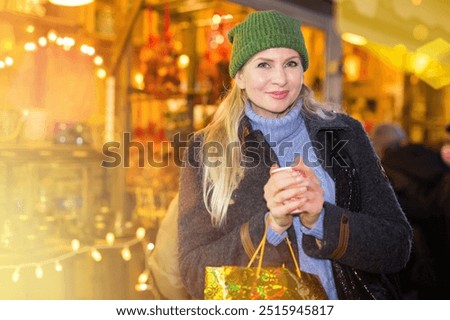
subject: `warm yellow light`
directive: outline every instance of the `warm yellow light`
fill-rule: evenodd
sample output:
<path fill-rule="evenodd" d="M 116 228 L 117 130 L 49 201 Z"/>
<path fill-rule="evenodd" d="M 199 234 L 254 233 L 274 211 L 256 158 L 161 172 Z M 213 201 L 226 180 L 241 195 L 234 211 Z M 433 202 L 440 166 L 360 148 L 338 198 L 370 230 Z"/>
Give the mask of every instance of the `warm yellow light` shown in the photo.
<path fill-rule="evenodd" d="M 108 232 L 106 235 L 106 241 L 108 244 L 109 245 L 113 245 L 115 240 L 115 236 L 112 232 Z"/>
<path fill-rule="evenodd" d="M 127 247 L 125 248 L 123 248 L 121 252 L 122 257 L 124 261 L 130 261 L 132 257 L 130 249 Z"/>
<path fill-rule="evenodd" d="M 361 60 L 359 56 L 353 54 L 345 57 L 344 62 L 344 67 L 343 65 L 344 73 L 345 75 L 350 82 L 356 81 L 359 79 L 360 75 L 361 64 Z"/>
<path fill-rule="evenodd" d="M 63 40 L 63 46 L 67 46 L 70 47 L 75 45 L 75 39 L 70 37 L 64 37 Z"/>
<path fill-rule="evenodd" d="M 100 70 L 99 68 L 96 72 L 98 78 L 103 79 L 105 78 L 107 74 L 105 69 L 100 68 Z"/>
<path fill-rule="evenodd" d="M 67 6 L 72 7 L 86 5 L 94 2 L 94 0 L 49 0 L 49 2 L 55 5 Z"/>
<path fill-rule="evenodd" d="M 92 47 L 88 45 L 84 44 L 80 47 L 81 52 L 90 56 L 93 56 L 95 53 L 95 48 Z"/>
<path fill-rule="evenodd" d="M 55 269 L 57 272 L 61 272 L 63 269 L 62 265 L 57 261 L 56 263 L 55 261 Z"/>
<path fill-rule="evenodd" d="M 5 64 L 8 66 L 12 66 L 14 64 L 14 60 L 13 58 L 8 56 L 8 57 L 5 58 Z"/>
<path fill-rule="evenodd" d="M 430 61 L 430 57 L 428 56 L 429 55 L 416 53 L 413 64 L 413 68 L 415 73 L 417 74 L 421 74 L 426 68 L 428 65 Z"/>
<path fill-rule="evenodd" d="M 179 68 L 183 69 L 187 67 L 189 65 L 190 61 L 189 55 L 183 54 L 179 56 L 178 60 L 178 64 Z"/>
<path fill-rule="evenodd" d="M 93 249 L 91 252 L 91 257 L 95 260 L 93 261 L 100 262 L 102 260 L 102 256 L 100 252 L 96 249 Z"/>
<path fill-rule="evenodd" d="M 147 282 L 149 278 L 149 272 L 150 271 L 146 270 L 144 271 L 139 275 L 138 279 L 138 283 L 142 284 Z"/>
<path fill-rule="evenodd" d="M 136 73 L 134 77 L 134 80 L 135 82 L 138 86 L 139 87 L 144 84 L 144 75 L 141 73 Z"/>
<path fill-rule="evenodd" d="M 224 38 L 223 35 L 220 34 L 215 37 L 215 42 L 219 44 L 222 44 L 224 42 Z"/>
<path fill-rule="evenodd" d="M 15 284 L 16 283 L 19 281 L 20 277 L 20 269 L 18 268 L 17 267 L 12 275 L 12 280 Z"/>
<path fill-rule="evenodd" d="M 342 40 L 343 40 L 352 44 L 361 46 L 367 44 L 367 39 L 364 37 L 356 34 L 345 32 L 341 35 Z"/>
<path fill-rule="evenodd" d="M 37 279 L 42 279 L 43 277 L 43 270 L 41 266 L 42 265 L 37 265 L 35 271 L 35 275 Z"/>
<path fill-rule="evenodd" d="M 77 239 L 73 239 L 71 242 L 71 246 L 73 251 L 78 251 L 80 247 L 80 241 Z"/>
<path fill-rule="evenodd" d="M 147 250 L 152 251 L 155 247 L 154 243 L 150 243 L 152 242 L 148 243 L 147 248 Z"/>
<path fill-rule="evenodd" d="M 48 37 L 49 41 L 54 42 L 56 41 L 58 37 L 55 31 L 54 30 L 50 30 L 47 35 L 47 39 Z"/>
<path fill-rule="evenodd" d="M 136 284 L 135 289 L 136 291 L 140 292 L 145 291 L 147 290 L 149 286 L 148 285 L 144 283 L 145 284 Z"/>
<path fill-rule="evenodd" d="M 0 61 L 0 69 L 4 69 L 6 66 L 5 62 L 4 61 Z"/>
<path fill-rule="evenodd" d="M 36 51 L 37 47 L 35 43 L 31 42 L 28 42 L 24 44 L 24 50 L 28 52 Z"/>
<path fill-rule="evenodd" d="M 136 234 L 137 239 L 142 240 L 145 236 L 146 232 L 145 228 L 141 227 L 137 229 Z"/>
<path fill-rule="evenodd" d="M 212 23 L 215 24 L 220 24 L 221 20 L 221 16 L 217 14 L 214 14 L 212 18 Z"/>
<path fill-rule="evenodd" d="M 29 33 L 33 33 L 35 31 L 35 27 L 33 25 L 29 25 L 26 27 L 26 31 Z"/>
<path fill-rule="evenodd" d="M 47 44 L 48 43 L 47 38 L 43 37 L 41 37 L 38 39 L 38 43 L 41 47 L 45 47 Z"/>
<path fill-rule="evenodd" d="M 93 61 L 94 61 L 94 64 L 98 66 L 102 65 L 104 61 L 102 57 L 100 56 L 96 56 Z"/>

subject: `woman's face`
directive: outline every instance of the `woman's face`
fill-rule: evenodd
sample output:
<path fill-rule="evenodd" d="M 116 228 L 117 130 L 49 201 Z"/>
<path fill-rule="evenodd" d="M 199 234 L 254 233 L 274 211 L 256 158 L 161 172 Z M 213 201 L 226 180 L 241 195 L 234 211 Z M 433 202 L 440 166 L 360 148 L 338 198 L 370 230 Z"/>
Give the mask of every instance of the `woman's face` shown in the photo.
<path fill-rule="evenodd" d="M 278 116 L 288 109 L 298 97 L 303 84 L 303 69 L 300 58 L 299 53 L 293 49 L 285 48 L 272 48 L 260 52 L 253 56 L 237 73 L 235 77 L 236 83 L 240 88 L 245 90 L 255 112 L 263 117 L 274 118 Z"/>

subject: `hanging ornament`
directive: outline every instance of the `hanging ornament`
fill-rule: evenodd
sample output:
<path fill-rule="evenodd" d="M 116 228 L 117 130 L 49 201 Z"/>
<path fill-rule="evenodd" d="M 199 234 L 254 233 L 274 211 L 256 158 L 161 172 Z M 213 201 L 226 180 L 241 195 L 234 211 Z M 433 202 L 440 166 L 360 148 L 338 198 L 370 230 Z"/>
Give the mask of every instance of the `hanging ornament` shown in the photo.
<path fill-rule="evenodd" d="M 148 39 L 148 43 L 142 47 L 140 51 L 141 71 L 144 76 L 144 90 L 152 94 L 157 98 L 165 99 L 173 95 L 180 93 L 180 71 L 177 62 L 178 54 L 173 44 L 171 30 L 170 5 L 167 3 L 164 8 L 163 17 L 163 28 L 161 37 L 151 33 Z M 148 24 L 151 29 L 152 23 L 152 13 L 149 7 L 147 13 Z"/>
<path fill-rule="evenodd" d="M 146 44 L 141 48 L 139 57 L 141 62 L 147 62 L 151 60 L 155 57 L 155 49 L 158 44 L 160 40 L 160 38 L 158 34 L 154 34 L 152 28 L 153 30 L 152 23 L 152 15 L 153 13 L 150 7 L 149 7 L 145 10 L 145 14 L 147 18 L 149 30 L 150 35 L 149 33 L 148 39 Z"/>

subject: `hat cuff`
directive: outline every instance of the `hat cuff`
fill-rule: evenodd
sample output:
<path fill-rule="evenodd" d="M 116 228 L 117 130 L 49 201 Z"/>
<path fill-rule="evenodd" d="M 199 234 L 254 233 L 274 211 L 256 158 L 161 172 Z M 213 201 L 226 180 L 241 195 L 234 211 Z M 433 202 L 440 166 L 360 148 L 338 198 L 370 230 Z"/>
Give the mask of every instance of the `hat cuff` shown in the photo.
<path fill-rule="evenodd" d="M 241 50 L 232 53 L 234 57 L 240 57 L 237 59 L 233 59 L 232 63 L 229 69 L 231 78 L 234 78 L 236 74 L 249 59 L 253 56 L 259 52 L 269 49 L 274 48 L 289 48 L 295 50 L 300 54 L 302 62 L 303 70 L 304 71 L 308 70 L 309 63 L 306 48 L 304 45 L 300 45 L 299 39 L 296 37 L 284 37 L 282 38 L 278 35 L 274 35 L 259 39 L 257 43 L 251 42 L 246 43 L 245 45 L 241 46 Z"/>

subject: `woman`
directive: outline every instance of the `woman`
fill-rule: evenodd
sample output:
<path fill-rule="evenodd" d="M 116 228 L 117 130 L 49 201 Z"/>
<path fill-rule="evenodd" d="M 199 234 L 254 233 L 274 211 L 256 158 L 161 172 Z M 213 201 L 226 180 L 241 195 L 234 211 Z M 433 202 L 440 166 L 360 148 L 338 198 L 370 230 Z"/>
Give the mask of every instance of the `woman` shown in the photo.
<path fill-rule="evenodd" d="M 186 288 L 194 298 L 203 298 L 205 266 L 247 265 L 252 248 L 260 242 L 267 223 L 268 230 L 264 261 L 265 265 L 279 266 L 283 263 L 289 265 L 291 260 L 284 238 L 289 237 L 294 245 L 303 271 L 315 274 L 319 277 L 329 299 L 344 299 L 397 298 L 395 289 L 387 274 L 396 273 L 404 267 L 409 257 L 411 242 L 411 230 L 364 131 L 359 122 L 319 104 L 312 99 L 310 90 L 303 84 L 303 74 L 308 68 L 308 55 L 300 28 L 300 22 L 276 11 L 261 11 L 250 14 L 245 21 L 232 29 L 228 37 L 233 46 L 229 69 L 234 85 L 219 107 L 211 123 L 194 137 L 186 151 L 185 166 L 181 171 L 179 209 L 179 239 L 180 269 Z M 290 165 L 289 170 L 275 170 Z"/>

